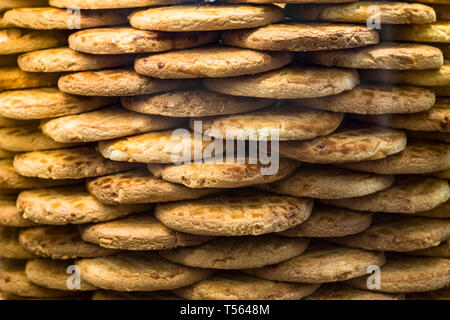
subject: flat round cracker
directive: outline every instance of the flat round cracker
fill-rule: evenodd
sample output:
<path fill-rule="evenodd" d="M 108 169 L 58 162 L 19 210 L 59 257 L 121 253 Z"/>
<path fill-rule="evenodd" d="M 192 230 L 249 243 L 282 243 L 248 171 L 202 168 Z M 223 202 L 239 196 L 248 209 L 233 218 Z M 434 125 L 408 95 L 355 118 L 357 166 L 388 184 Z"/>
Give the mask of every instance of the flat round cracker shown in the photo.
<path fill-rule="evenodd" d="M 17 89 L 21 89 L 51 86 L 56 85 L 58 81 L 59 75 L 58 73 L 36 73 L 26 72 L 13 65 L 7 66 L 0 67 L 0 91 L 10 90 Z"/>
<path fill-rule="evenodd" d="M 16 204 L 17 197 L 14 195 L 0 195 L 0 225 L 4 226 L 15 227 L 30 227 L 37 226 L 37 224 L 22 217 L 22 213 L 17 209 Z"/>
<path fill-rule="evenodd" d="M 386 25 L 382 26 L 381 30 L 381 37 L 383 41 L 406 41 L 440 43 L 450 43 L 450 24 L 445 21 L 438 21 L 433 23 L 427 24 L 416 25 L 412 24 L 406 25 Z"/>
<path fill-rule="evenodd" d="M 21 228 L 16 228 L 10 227 L 0 226 L 0 258 L 23 259 L 32 259 L 36 257 L 31 253 L 21 246 L 18 239 Z"/>
<path fill-rule="evenodd" d="M 0 11 L 3 11 L 15 8 L 28 7 L 36 7 L 48 5 L 48 0 L 4 0 L 0 5 Z"/>
<path fill-rule="evenodd" d="M 0 30 L 0 43 L 2 43 L 0 50 L 1 55 L 21 53 L 42 49 L 61 46 L 67 43 L 67 38 L 66 33 L 58 30 L 48 30 L 44 31 L 30 30 L 13 28 L 9 29 Z"/>
<path fill-rule="evenodd" d="M 81 9 L 107 9 L 128 8 L 165 5 L 179 4 L 192 1 L 193 0 L 49 0 L 51 6 L 63 8 L 78 7 Z"/>

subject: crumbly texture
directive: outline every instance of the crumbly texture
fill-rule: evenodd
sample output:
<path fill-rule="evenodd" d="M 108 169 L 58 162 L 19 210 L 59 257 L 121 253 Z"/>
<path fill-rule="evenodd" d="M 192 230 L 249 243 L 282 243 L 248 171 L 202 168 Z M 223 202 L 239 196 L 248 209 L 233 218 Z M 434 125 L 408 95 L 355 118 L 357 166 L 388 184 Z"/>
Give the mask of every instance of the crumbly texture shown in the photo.
<path fill-rule="evenodd" d="M 374 84 L 364 84 L 339 94 L 320 98 L 302 99 L 292 100 L 289 102 L 297 105 L 310 107 L 323 110 L 327 110 L 335 112 L 343 112 L 357 114 L 391 114 L 396 113 L 400 114 L 421 112 L 429 109 L 434 105 L 436 100 L 435 93 L 430 89 L 420 87 L 406 86 L 395 86 L 380 84 Z"/>
<path fill-rule="evenodd" d="M 103 247 L 114 249 L 139 251 L 146 250 L 166 250 L 178 247 L 191 246 L 198 245 L 210 239 L 209 237 L 181 233 L 167 228 L 150 213 L 147 213 L 113 221 L 91 225 L 81 227 L 82 238 L 86 241 L 97 244 Z"/>
<path fill-rule="evenodd" d="M 43 151 L 38 151 L 20 154 L 14 158 L 14 169 L 20 174 L 27 177 L 37 177 L 45 179 L 79 179 L 91 177 L 95 177 L 127 170 L 133 167 L 131 164 L 115 162 L 103 158 L 93 147 L 87 146 L 68 149 L 63 149 Z"/>
<path fill-rule="evenodd" d="M 22 70 L 15 66 L 4 66 L 0 68 L 0 91 L 19 89 L 31 88 L 38 87 L 43 87 L 56 85 L 59 77 L 59 73 L 34 73 L 26 72 Z"/>
<path fill-rule="evenodd" d="M 377 300 L 404 300 L 405 296 L 402 294 L 390 294 L 375 292 L 353 288 L 349 286 L 341 284 L 324 284 L 316 291 L 311 295 L 305 298 L 308 300 L 366 300 L 370 301 Z"/>
<path fill-rule="evenodd" d="M 233 46 L 248 48 L 259 50 L 284 51 L 284 50 L 301 52 L 304 51 L 312 51 L 353 48 L 365 46 L 378 43 L 379 39 L 378 32 L 367 27 L 352 25 L 339 25 L 324 23 L 293 23 L 280 23 L 252 29 L 233 30 L 224 32 L 222 38 L 223 43 Z"/>
<path fill-rule="evenodd" d="M 241 97 L 226 95 L 211 91 L 193 88 L 193 89 L 171 91 L 149 95 L 141 95 L 121 98 L 121 103 L 123 107 L 129 110 L 141 113 L 174 117 L 197 117 L 214 116 L 232 114 L 239 114 L 249 112 L 269 106 L 276 102 L 270 99 L 262 99 L 246 97 Z"/>
<path fill-rule="evenodd" d="M 312 284 L 299 284 L 270 281 L 243 274 L 239 272 L 221 272 L 205 280 L 184 288 L 176 289 L 174 293 L 188 300 L 298 300 L 313 293 L 320 286 Z"/>
<path fill-rule="evenodd" d="M 74 17 L 74 14 L 68 10 L 50 7 L 43 7 L 39 8 L 18 8 L 7 11 L 4 16 L 4 22 L 19 28 L 23 28 L 43 30 L 62 29 L 80 29 L 123 24 L 127 23 L 127 12 L 123 12 L 119 10 L 85 11 L 81 11 L 77 17 Z"/>
<path fill-rule="evenodd" d="M 4 226 L 15 227 L 32 227 L 38 225 L 33 222 L 23 218 L 21 212 L 17 209 L 16 205 L 16 201 L 17 197 L 14 195 L 0 195 L 0 225 Z"/>
<path fill-rule="evenodd" d="M 120 68 L 118 69 L 110 69 L 95 71 L 89 71 L 73 73 L 64 75 L 59 78 L 58 85 L 59 89 L 64 92 L 76 95 L 91 96 L 113 97 L 120 96 L 131 96 L 145 94 L 149 94 L 188 87 L 194 83 L 181 80 L 166 80 L 150 78 L 146 77 L 135 72 L 129 68 Z"/>
<path fill-rule="evenodd" d="M 159 131 L 180 126 L 184 123 L 182 119 L 151 115 L 146 115 L 125 110 L 120 106 L 114 106 L 83 114 L 67 116 L 41 122 L 41 128 L 43 133 L 55 141 L 62 143 L 87 142 L 92 142 L 105 140 L 128 136 L 151 131 Z M 0 139 L 2 130 L 0 128 Z M 0 148 L 2 144 L 0 141 Z"/>
<path fill-rule="evenodd" d="M 399 153 L 383 159 L 371 161 L 365 161 L 343 165 L 346 168 L 354 170 L 384 174 L 425 174 L 450 169 L 450 143 L 428 140 L 423 140 L 409 139 L 405 149 Z"/>
<path fill-rule="evenodd" d="M 310 237 L 314 238 L 333 237 L 342 237 L 359 233 L 368 229 L 372 223 L 373 213 L 363 213 L 351 210 L 315 204 L 315 206 L 310 218 L 303 223 L 285 231 L 279 233 L 279 235 L 289 237 Z"/>
<path fill-rule="evenodd" d="M 335 200 L 326 200 L 327 204 L 333 205 L 350 209 L 362 211 L 399 213 L 408 214 L 416 214 L 420 216 L 420 212 L 434 209 L 448 200 L 450 196 L 450 188 L 448 182 L 440 179 L 417 176 L 402 176 L 397 178 L 395 183 L 389 188 L 374 194 L 358 198 Z"/>
<path fill-rule="evenodd" d="M 278 264 L 257 269 L 247 269 L 245 272 L 263 279 L 280 281 L 306 283 L 315 283 L 336 282 L 354 278 L 366 274 L 367 268 L 372 265 L 382 266 L 385 261 L 385 257 L 383 253 L 379 252 L 372 252 L 326 244 L 311 245 L 302 255 Z"/>
<path fill-rule="evenodd" d="M 218 41 L 219 35 L 217 32 L 195 32 L 169 33 L 154 31 L 139 30 L 128 27 L 113 27 L 109 28 L 96 28 L 79 31 L 70 35 L 68 39 L 70 48 L 82 52 L 94 54 L 126 54 L 150 52 L 158 52 L 191 48 Z"/>
<path fill-rule="evenodd" d="M 113 103 L 114 99 L 105 97 L 86 97 L 69 95 L 53 87 L 40 88 L 8 91 L 0 93 L 0 113 L 2 116 L 21 120 L 27 120 L 51 118 L 68 115 L 91 111 Z"/>
<path fill-rule="evenodd" d="M 55 30 L 40 31 L 13 28 L 9 29 L 0 30 L 0 43 L 2 43 L 0 50 L 0 55 L 9 54 L 14 54 L 19 53 L 60 46 L 64 45 L 67 41 L 67 37 L 65 33 L 61 31 Z"/>
<path fill-rule="evenodd" d="M 151 209 L 152 205 L 138 204 L 134 204 L 115 206 L 104 205 L 99 202 L 91 195 L 85 191 L 83 187 L 67 187 L 65 188 L 39 189 L 24 191 L 19 194 L 17 201 L 17 207 L 23 213 L 23 217 L 37 223 L 53 225 L 82 224 L 96 222 L 109 221 L 133 213 L 146 211 Z"/>
<path fill-rule="evenodd" d="M 51 6 L 62 8 L 78 7 L 81 9 L 111 9 L 126 8 L 143 7 L 150 6 L 169 5 L 189 2 L 192 0 L 50 0 L 49 2 Z"/>
<path fill-rule="evenodd" d="M 20 230 L 19 228 L 0 226 L 0 258 L 23 259 L 31 259 L 36 257 L 20 245 L 18 238 Z"/>
<path fill-rule="evenodd" d="M 92 244 L 82 240 L 81 236 L 76 226 L 42 226 L 34 228 L 30 228 L 22 230 L 19 235 L 19 241 L 22 247 L 23 247 L 28 251 L 39 257 L 61 260 L 80 258 L 86 258 L 106 256 L 116 253 L 116 251 L 111 249 L 103 248 L 97 245 Z"/>
<path fill-rule="evenodd" d="M 416 25 L 412 24 L 408 25 L 384 25 L 381 29 L 381 37 L 383 41 L 407 41 L 420 42 L 443 43 L 450 43 L 450 23 L 443 21 L 438 21 L 433 23 L 427 24 Z"/>
<path fill-rule="evenodd" d="M 67 47 L 58 47 L 60 48 L 55 48 L 39 50 L 23 54 L 18 57 L 17 63 L 22 70 L 30 72 L 58 72 L 81 71 L 119 67 L 131 65 L 134 57 L 131 55 L 103 55 L 99 56 L 75 51 Z M 58 83 L 56 81 L 50 85 Z"/>
<path fill-rule="evenodd" d="M 313 204 L 311 200 L 261 193 L 250 190 L 248 192 L 242 191 L 235 195 L 226 195 L 214 196 L 204 199 L 178 202 L 163 204 L 158 204 L 155 215 L 163 224 L 172 229 L 183 232 L 201 235 L 230 236 L 259 235 L 286 230 L 307 220 L 311 213 Z"/>
<path fill-rule="evenodd" d="M 388 129 L 380 127 L 368 126 L 357 124 L 350 124 L 342 127 L 328 136 L 322 137 L 307 141 L 285 141 L 280 143 L 280 154 L 287 157 L 301 161 L 307 162 L 328 164 L 333 163 L 344 163 L 361 161 L 382 159 L 386 157 L 397 153 L 405 149 L 406 145 L 406 134 L 398 130 Z"/>
<path fill-rule="evenodd" d="M 142 252 L 132 253 L 128 252 L 113 256 L 90 259 L 83 259 L 76 262 L 76 266 L 80 267 L 82 279 L 100 288 L 118 291 L 146 291 L 171 290 L 189 285 L 207 278 L 213 273 L 210 269 L 191 268 L 169 262 L 157 254 L 152 252 Z"/>
<path fill-rule="evenodd" d="M 400 43 L 386 42 L 371 46 L 357 49 L 325 51 L 311 53 L 306 55 L 306 61 L 310 63 L 322 65 L 329 67 L 335 66 L 340 67 L 364 69 L 381 69 L 404 70 L 416 69 L 415 70 L 440 68 L 444 62 L 444 58 L 442 52 L 437 48 L 428 45 L 409 43 Z"/>
<path fill-rule="evenodd" d="M 290 66 L 284 68 L 255 75 L 232 78 L 205 79 L 203 83 L 207 89 L 231 95 L 279 99 L 291 99 L 321 97 L 340 93 L 346 90 L 353 89 L 359 82 L 358 74 L 356 70 L 350 70 L 314 67 L 308 67 Z"/>
<path fill-rule="evenodd" d="M 250 28 L 261 26 L 280 21 L 283 19 L 283 12 L 280 7 L 273 5 L 267 5 L 255 6 L 249 5 L 203 4 L 191 4 L 193 5 L 173 6 L 159 7 L 136 11 L 129 16 L 130 24 L 137 29 L 175 32 L 220 30 Z"/>

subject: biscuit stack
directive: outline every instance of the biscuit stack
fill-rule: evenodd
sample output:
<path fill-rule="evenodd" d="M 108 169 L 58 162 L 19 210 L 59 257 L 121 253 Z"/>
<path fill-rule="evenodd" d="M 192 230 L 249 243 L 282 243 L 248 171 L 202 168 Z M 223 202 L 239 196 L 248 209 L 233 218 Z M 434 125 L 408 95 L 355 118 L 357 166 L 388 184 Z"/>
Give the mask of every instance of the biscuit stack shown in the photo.
<path fill-rule="evenodd" d="M 450 280 L 450 172 L 450 63 L 449 0 L 421 0 L 432 4 L 386 1 L 289 1 L 281 6 L 258 0 L 234 0 L 213 4 L 176 0 L 10 0 L 1 10 L 7 10 L 0 19 L 0 84 L 0 198 L 0 289 L 3 298 L 136 299 L 394 299 L 448 299 Z"/>

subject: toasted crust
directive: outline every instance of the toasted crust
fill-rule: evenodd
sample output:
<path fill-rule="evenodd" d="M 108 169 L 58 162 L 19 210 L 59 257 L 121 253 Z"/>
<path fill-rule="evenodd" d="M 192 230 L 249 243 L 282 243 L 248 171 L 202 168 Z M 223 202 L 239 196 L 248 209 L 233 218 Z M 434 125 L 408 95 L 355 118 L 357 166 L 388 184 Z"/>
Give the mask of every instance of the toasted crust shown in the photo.
<path fill-rule="evenodd" d="M 245 140 L 276 139 L 280 141 L 293 140 L 307 140 L 330 134 L 339 127 L 343 119 L 343 114 L 321 111 L 293 105 L 277 105 L 260 111 L 256 111 L 245 114 L 229 115 L 205 118 L 201 118 L 203 134 L 217 138 L 234 139 L 238 137 Z M 195 122 L 198 119 L 191 119 L 190 124 L 191 129 L 195 130 Z"/>
<path fill-rule="evenodd" d="M 423 174 L 450 169 L 450 144 L 436 141 L 408 139 L 408 143 L 406 149 L 401 152 L 381 160 L 369 161 L 365 161 L 343 165 L 346 168 L 356 170 L 381 174 Z"/>
<path fill-rule="evenodd" d="M 380 266 L 384 264 L 385 258 L 383 253 L 372 252 L 332 245 L 325 244 L 321 244 L 316 246 L 310 246 L 302 255 L 278 264 L 257 269 L 247 269 L 245 272 L 264 279 L 280 281 L 307 283 L 313 283 L 336 282 L 354 278 L 366 274 L 366 270 L 369 266 L 374 265 Z"/>
<path fill-rule="evenodd" d="M 379 39 L 378 33 L 374 30 L 365 27 L 353 25 L 336 25 L 325 23 L 281 23 L 253 29 L 245 29 L 241 30 L 225 31 L 222 37 L 223 42 L 228 45 L 253 49 L 277 51 L 283 50 L 294 51 L 312 51 L 338 49 L 355 48 L 378 43 Z"/>
<path fill-rule="evenodd" d="M 397 178 L 395 183 L 389 188 L 374 194 L 358 198 L 334 200 L 326 200 L 327 204 L 333 205 L 350 209 L 362 211 L 399 213 L 408 214 L 416 214 L 420 216 L 420 212 L 431 210 L 446 202 L 450 196 L 450 188 L 447 181 L 438 179 L 418 176 L 402 176 Z"/>
<path fill-rule="evenodd" d="M 193 83 L 180 80 L 166 80 L 149 78 L 139 74 L 128 68 L 121 68 L 119 69 L 111 69 L 105 70 L 80 72 L 64 75 L 59 78 L 58 86 L 61 91 L 77 95 L 90 96 L 102 96 L 106 97 L 117 96 L 129 96 L 154 93 L 192 86 Z"/>
<path fill-rule="evenodd" d="M 43 121 L 41 125 L 42 132 L 54 140 L 62 143 L 79 142 L 91 142 L 112 139 L 146 132 L 163 130 L 175 127 L 183 124 L 182 119 L 171 118 L 167 117 L 147 115 L 132 112 L 125 110 L 119 106 L 114 106 L 91 112 L 82 114 L 63 117 L 51 120 Z M 0 128 L 0 138 L 2 130 Z"/>
<path fill-rule="evenodd" d="M 123 12 L 119 10 L 86 11 L 82 11 L 76 14 L 78 15 L 75 19 L 73 12 L 68 10 L 50 7 L 43 7 L 39 8 L 19 8 L 10 10 L 5 13 L 4 18 L 5 23 L 7 23 L 19 28 L 37 29 L 41 30 L 62 29 L 76 29 L 97 27 L 123 24 L 127 22 L 127 12 Z"/>
<path fill-rule="evenodd" d="M 18 68 L 14 66 L 5 66 L 0 68 L 0 91 L 29 88 L 51 86 L 56 85 L 60 74 L 54 73 L 35 73 L 25 72 Z"/>
<path fill-rule="evenodd" d="M 24 120 L 41 119 L 50 118 L 90 111 L 110 104 L 115 100 L 105 97 L 85 97 L 69 95 L 60 91 L 57 88 L 50 87 L 46 88 L 41 88 L 22 90 L 7 91 L 0 94 L 0 112 L 1 116 Z"/>
<path fill-rule="evenodd" d="M 178 32 L 220 30 L 250 28 L 261 26 L 280 21 L 283 19 L 283 10 L 277 6 L 269 5 L 254 6 L 250 5 L 240 5 L 212 4 L 206 5 L 192 4 L 194 5 L 171 6 L 145 9 L 147 10 L 136 11 L 130 15 L 130 24 L 137 29 Z"/>
<path fill-rule="evenodd" d="M 418 113 L 410 114 L 382 115 L 360 116 L 356 116 L 357 119 L 365 122 L 381 124 L 384 126 L 396 128 L 401 128 L 414 131 L 429 131 L 450 132 L 450 98 L 439 98 L 434 106 L 430 109 L 426 111 Z"/>
<path fill-rule="evenodd" d="M 372 300 L 403 300 L 405 299 L 404 295 L 400 294 L 389 294 L 367 291 L 369 290 L 362 290 L 350 287 L 350 286 L 339 284 L 324 284 L 316 291 L 311 295 L 305 298 L 308 300 Z"/>
<path fill-rule="evenodd" d="M 74 286 L 74 289 L 68 287 L 68 269 L 75 264 L 71 261 L 58 261 L 46 259 L 37 259 L 35 260 L 31 260 L 26 263 L 25 272 L 28 279 L 32 282 L 43 287 L 65 291 L 92 291 L 97 289 L 97 288 L 84 281 L 79 282 L 80 287 Z"/>
<path fill-rule="evenodd" d="M 20 154 L 14 158 L 14 169 L 20 174 L 27 177 L 37 177 L 45 179 L 79 179 L 100 176 L 114 173 L 130 169 L 134 166 L 124 163 L 115 162 L 105 159 L 93 148 L 88 146 L 69 149 L 63 149 L 44 151 L 38 151 Z"/>
<path fill-rule="evenodd" d="M 394 176 L 369 174 L 332 167 L 312 165 L 302 165 L 297 169 L 295 173 L 280 181 L 266 185 L 261 185 L 260 188 L 266 190 L 281 194 L 289 195 L 297 197 L 306 197 L 322 199 L 335 199 L 352 198 L 371 194 L 385 189 L 391 186 L 394 181 Z"/>
<path fill-rule="evenodd" d="M 193 163 L 189 163 L 178 165 L 169 165 L 162 167 L 159 165 L 148 164 L 148 168 L 150 172 L 166 181 L 184 185 L 190 188 L 236 188 L 273 182 L 284 178 L 292 173 L 297 168 L 298 163 L 285 159 L 278 159 L 278 170 L 268 175 L 265 174 L 265 170 L 269 171 L 272 164 L 266 165 L 256 162 L 244 161 L 247 163 L 218 163 L 206 161 L 200 164 Z"/>
<path fill-rule="evenodd" d="M 374 223 L 369 229 L 359 234 L 337 238 L 331 238 L 330 240 L 339 244 L 350 247 L 354 247 L 368 250 L 383 251 L 405 252 L 430 248 L 436 246 L 450 237 L 450 221 L 439 219 L 420 218 L 412 217 L 380 216 L 375 218 Z"/>
<path fill-rule="evenodd" d="M 31 259 L 35 257 L 32 253 L 29 252 L 20 245 L 18 238 L 20 230 L 19 228 L 0 226 L 0 258 L 23 259 Z"/>
<path fill-rule="evenodd" d="M 222 272 L 213 276 L 208 279 L 184 288 L 176 289 L 174 293 L 188 300 L 299 300 L 315 291 L 320 285 L 306 284 L 299 284 L 287 283 L 264 280 L 237 272 Z"/>
<path fill-rule="evenodd" d="M 150 95 L 142 95 L 130 97 L 122 97 L 121 100 L 123 107 L 129 110 L 141 113 L 174 117 L 198 117 L 245 113 L 269 106 L 274 103 L 274 100 L 231 96 L 201 89 L 196 89 L 192 89 L 172 91 Z"/>
<path fill-rule="evenodd" d="M 316 238 L 329 237 L 341 237 L 361 232 L 369 228 L 372 222 L 373 215 L 370 213 L 363 213 L 355 211 L 316 204 L 310 218 L 303 223 L 285 231 L 279 233 L 279 235 L 289 237 L 312 237 Z"/>
<path fill-rule="evenodd" d="M 190 2 L 192 0 L 50 0 L 50 5 L 56 7 L 63 8 L 78 7 L 81 9 L 110 9 L 125 8 L 142 7 L 151 6 L 166 5 L 177 4 L 186 2 Z"/>
<path fill-rule="evenodd" d="M 306 55 L 306 61 L 310 63 L 318 64 L 330 67 L 334 66 L 351 68 L 368 69 L 382 69 L 405 70 L 414 69 L 418 70 L 423 69 L 432 69 L 439 68 L 444 64 L 444 59 L 441 50 L 432 46 L 412 43 L 400 43 L 386 42 L 371 46 L 362 48 L 347 50 L 340 50 L 316 52 Z"/>
<path fill-rule="evenodd" d="M 387 263 L 381 268 L 380 277 L 381 289 L 372 289 L 376 291 L 397 293 L 424 292 L 440 289 L 450 282 L 450 260 L 446 259 L 423 257 L 410 257 L 402 255 L 391 255 L 387 257 Z M 346 282 L 350 285 L 362 289 L 367 289 L 367 283 L 366 276 L 358 278 Z"/>
<path fill-rule="evenodd" d="M 331 5 L 327 4 L 321 5 L 313 4 L 298 6 L 292 5 L 288 5 L 285 9 L 288 15 L 294 19 L 310 21 L 315 21 L 322 20 L 327 21 L 360 23 L 373 22 L 373 16 L 376 12 L 382 24 L 424 24 L 431 23 L 436 21 L 436 15 L 432 7 L 420 4 L 398 2 L 376 1 L 360 1 L 356 3 L 342 4 L 335 4 Z M 373 10 L 373 6 L 377 6 L 377 11 Z"/>
<path fill-rule="evenodd" d="M 211 79 L 204 79 L 204 85 L 208 89 L 226 94 L 241 96 L 250 96 L 264 98 L 291 99 L 321 97 L 340 93 L 353 88 L 359 83 L 358 75 L 355 70 L 347 70 L 339 69 L 290 66 L 277 70 L 250 76 L 244 76 L 233 78 Z"/>
<path fill-rule="evenodd" d="M 414 113 L 424 111 L 430 109 L 435 103 L 436 99 L 433 91 L 425 88 L 408 86 L 392 86 L 380 84 L 363 84 L 352 89 L 336 95 L 318 98 L 292 100 L 291 103 L 302 106 L 306 106 L 318 109 L 339 112 L 344 112 L 356 114 L 377 114 L 408 113 Z"/>
<path fill-rule="evenodd" d="M 13 28 L 11 29 L 0 30 L 0 41 L 2 45 L 0 49 L 0 54 L 11 54 L 34 51 L 35 50 L 61 46 L 67 42 L 67 38 L 65 32 L 54 30 L 43 31 L 29 30 Z"/>
<path fill-rule="evenodd" d="M 38 50 L 20 55 L 17 61 L 20 68 L 25 71 L 32 72 L 57 72 L 80 71 L 101 69 L 118 67 L 122 66 L 131 65 L 133 60 L 133 56 L 121 55 L 104 55 L 100 56 L 96 55 L 92 55 L 75 51 L 67 47 Z M 58 83 L 56 81 L 50 85 Z"/>
<path fill-rule="evenodd" d="M 163 224 L 172 229 L 183 232 L 202 235 L 232 236 L 251 235 L 259 235 L 274 232 L 283 231 L 301 223 L 308 219 L 311 213 L 313 205 L 311 200 L 261 193 L 255 193 L 248 195 L 242 195 L 242 191 L 237 195 L 226 195 L 214 196 L 204 199 L 178 202 L 163 204 L 158 204 L 155 215 Z"/>
<path fill-rule="evenodd" d="M 103 247 L 107 248 L 125 250 L 165 250 L 180 247 L 198 245 L 210 239 L 209 237 L 192 235 L 178 232 L 169 229 L 162 224 L 150 213 L 144 214 L 108 222 L 85 226 L 81 228 L 82 238 L 86 241 L 97 244 Z"/>
<path fill-rule="evenodd" d="M 401 131 L 377 127 L 373 127 L 350 124 L 352 125 L 342 127 L 333 133 L 327 136 L 318 138 L 308 141 L 286 141 L 280 143 L 280 154 L 287 157 L 302 161 L 316 163 L 346 163 L 367 160 L 373 160 L 382 159 L 386 157 L 397 153 L 405 149 L 407 139 L 405 134 Z"/>
<path fill-rule="evenodd" d="M 123 54 L 166 51 L 190 48 L 217 41 L 220 35 L 215 32 L 196 32 L 170 33 L 140 30 L 128 27 L 113 27 L 111 28 L 98 28 L 79 31 L 70 35 L 68 39 L 69 45 L 72 49 L 83 52 L 94 54 Z"/>
<path fill-rule="evenodd" d="M 90 259 L 83 259 L 76 262 L 76 265 L 80 267 L 82 279 L 100 288 L 118 291 L 145 291 L 170 290 L 186 286 L 205 279 L 213 272 L 207 269 L 192 268 L 171 263 L 161 257 L 155 253 L 149 252 L 138 252 L 136 253 L 124 253 L 109 257 Z"/>
<path fill-rule="evenodd" d="M 194 189 L 164 181 L 141 169 L 135 170 L 97 178 L 92 180 L 87 183 L 87 187 L 90 193 L 101 202 L 107 204 L 121 204 L 144 203 L 151 203 L 175 201 L 190 199 L 195 199 L 214 192 L 221 191 L 214 189 Z"/>
<path fill-rule="evenodd" d="M 253 237 L 217 238 L 195 247 L 178 248 L 160 252 L 161 255 L 172 262 L 193 267 L 220 269 L 233 269 L 256 268 L 278 263 L 290 259 L 303 253 L 309 244 L 309 239 L 291 239 L 279 237 L 272 235 L 263 235 L 265 236 Z"/>
<path fill-rule="evenodd" d="M 105 248 L 83 241 L 77 227 L 73 226 L 42 226 L 44 227 L 29 228 L 21 231 L 19 235 L 19 241 L 22 247 L 36 256 L 53 259 L 64 260 L 78 258 L 85 258 L 105 256 L 116 253 L 117 251 Z"/>
<path fill-rule="evenodd" d="M 381 38 L 385 41 L 404 41 L 425 42 L 450 43 L 450 23 L 443 21 L 439 21 L 432 23 L 428 24 L 416 25 L 384 25 L 381 29 Z"/>
<path fill-rule="evenodd" d="M 150 209 L 151 205 L 138 204 L 134 205 L 109 206 L 101 204 L 92 196 L 85 191 L 83 187 L 70 187 L 66 188 L 37 189 L 21 192 L 17 199 L 17 206 L 25 218 L 41 224 L 56 225 L 79 224 L 107 221 L 111 220 L 133 213 L 145 211 Z"/>
<path fill-rule="evenodd" d="M 0 195 L 0 225 L 4 226 L 15 227 L 31 227 L 37 225 L 33 222 L 23 218 L 21 212 L 17 209 L 16 204 L 16 195 Z"/>

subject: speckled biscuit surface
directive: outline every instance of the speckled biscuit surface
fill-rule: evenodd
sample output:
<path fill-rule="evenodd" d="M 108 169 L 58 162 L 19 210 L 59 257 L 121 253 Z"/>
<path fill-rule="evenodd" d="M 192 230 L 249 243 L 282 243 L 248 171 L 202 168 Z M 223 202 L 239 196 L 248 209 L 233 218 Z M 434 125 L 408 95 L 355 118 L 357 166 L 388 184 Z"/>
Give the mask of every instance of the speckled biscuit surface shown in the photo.
<path fill-rule="evenodd" d="M 35 257 L 34 255 L 21 246 L 18 239 L 20 230 L 19 228 L 0 226 L 0 258 L 23 259 L 31 259 Z"/>
<path fill-rule="evenodd" d="M 40 49 L 55 47 L 63 45 L 67 42 L 67 38 L 65 32 L 54 30 L 42 31 L 30 30 L 13 28 L 9 29 L 0 30 L 0 43 L 2 43 L 0 50 L 0 54 L 12 54 L 32 51 Z"/>
<path fill-rule="evenodd" d="M 51 86 L 56 85 L 59 77 L 59 73 L 36 73 L 26 72 L 22 70 L 15 66 L 4 66 L 0 68 L 0 91 L 30 88 Z"/>
<path fill-rule="evenodd" d="M 23 218 L 21 212 L 17 209 L 16 205 L 16 201 L 17 197 L 14 195 L 0 195 L 0 225 L 4 226 L 15 227 L 30 227 L 38 225 L 33 222 Z"/>

